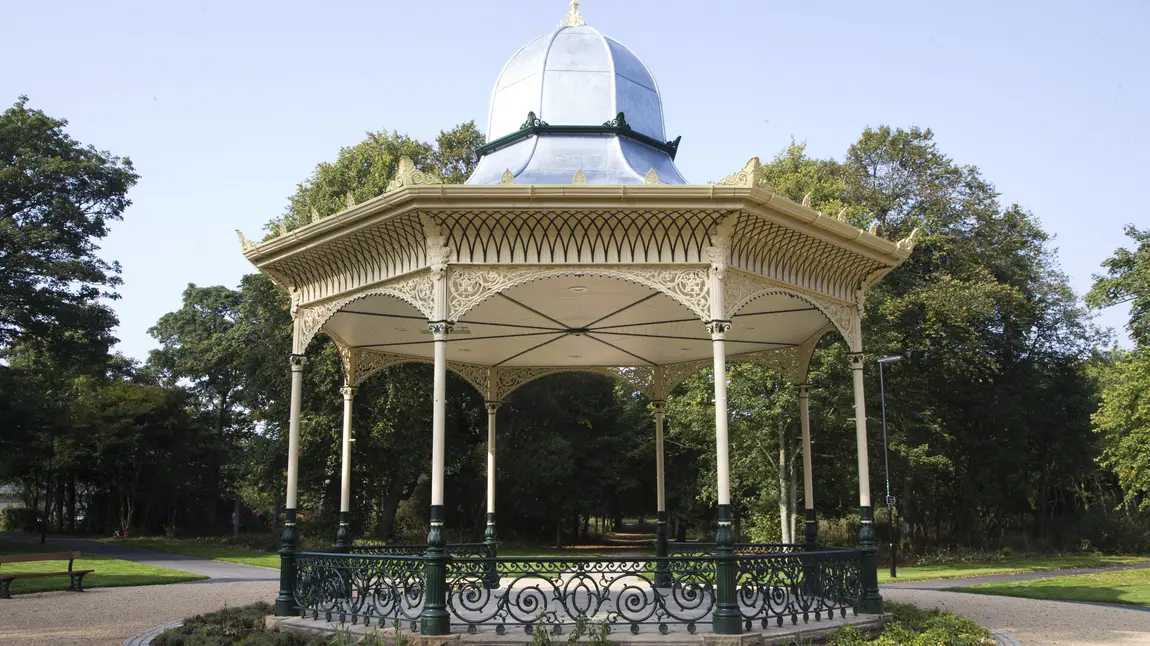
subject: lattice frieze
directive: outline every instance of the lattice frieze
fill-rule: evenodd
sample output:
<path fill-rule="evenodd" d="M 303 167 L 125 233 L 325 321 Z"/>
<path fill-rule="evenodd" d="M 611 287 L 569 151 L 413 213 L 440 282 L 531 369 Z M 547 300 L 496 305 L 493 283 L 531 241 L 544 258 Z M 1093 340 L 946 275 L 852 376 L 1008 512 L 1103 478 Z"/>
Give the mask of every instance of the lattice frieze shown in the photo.
<path fill-rule="evenodd" d="M 877 270 L 887 267 L 884 263 L 792 228 L 787 227 L 745 211 L 738 219 L 732 252 L 732 266 L 801 288 L 845 300 L 853 300 L 866 278 Z"/>
<path fill-rule="evenodd" d="M 635 388 L 650 399 L 654 399 L 658 396 L 654 389 L 654 368 L 648 367 L 621 368 L 613 367 L 576 367 L 503 367 L 495 369 L 494 376 L 495 395 L 497 399 L 503 399 L 519 388 L 537 379 L 556 374 L 579 372 L 604 375 L 623 382 Z"/>
<path fill-rule="evenodd" d="M 313 306 L 299 307 L 296 313 L 297 323 L 296 337 L 293 344 L 296 352 L 302 352 L 322 326 L 340 310 L 352 302 L 373 296 L 382 295 L 391 296 L 409 303 L 431 321 L 433 314 L 434 298 L 432 276 L 424 271 L 396 279 L 390 282 L 331 301 Z"/>
<path fill-rule="evenodd" d="M 813 294 L 790 289 L 744 272 L 732 271 L 727 273 L 723 281 L 728 320 L 753 300 L 767 296 L 779 294 L 790 296 L 807 302 L 819 309 L 835 327 L 852 348 L 861 347 L 861 338 L 859 338 L 855 319 L 859 316 L 857 307 Z"/>
<path fill-rule="evenodd" d="M 394 354 L 380 351 L 358 348 L 352 349 L 354 372 L 352 385 L 357 386 L 376 374 L 390 367 L 410 363 L 432 364 L 433 360 L 428 358 Z M 456 374 L 472 385 L 482 394 L 486 397 L 486 381 L 489 368 L 461 362 L 448 361 L 446 366 L 448 370 Z"/>
<path fill-rule="evenodd" d="M 419 218 L 414 215 L 405 215 L 386 220 L 361 229 L 348 231 L 335 238 L 296 253 L 289 257 L 262 265 L 260 270 L 278 275 L 300 288 L 303 302 L 312 302 L 419 269 L 427 264 L 424 230 Z"/>
<path fill-rule="evenodd" d="M 500 211 L 429 211 L 448 231 L 448 246 L 455 252 L 454 262 L 479 264 L 552 263 L 577 264 L 616 263 L 705 263 L 705 249 L 709 242 L 708 232 L 730 212 L 652 209 L 633 210 L 627 209 L 543 210 L 511 209 Z"/>
<path fill-rule="evenodd" d="M 709 320 L 709 287 L 707 270 L 700 268 L 672 268 L 633 266 L 599 267 L 521 267 L 452 266 L 448 279 L 449 319 L 458 322 L 474 307 L 491 296 L 520 284 L 558 276 L 589 275 L 625 280 L 643 285 L 670 297 L 704 320 Z"/>
<path fill-rule="evenodd" d="M 667 396 L 672 392 L 684 381 L 690 376 L 704 369 L 713 365 L 713 359 L 702 359 L 663 366 L 664 376 L 664 392 Z"/>

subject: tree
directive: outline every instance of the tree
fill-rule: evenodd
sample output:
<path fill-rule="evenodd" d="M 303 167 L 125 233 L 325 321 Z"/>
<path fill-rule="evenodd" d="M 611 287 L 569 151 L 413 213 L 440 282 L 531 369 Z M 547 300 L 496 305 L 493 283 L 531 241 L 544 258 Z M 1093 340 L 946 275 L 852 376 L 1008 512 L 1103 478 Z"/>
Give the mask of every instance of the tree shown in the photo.
<path fill-rule="evenodd" d="M 110 332 L 116 321 L 109 307 L 97 302 L 98 297 L 116 298 L 113 288 L 120 283 L 119 264 L 100 259 L 96 242 L 107 235 L 109 222 L 119 220 L 130 203 L 126 193 L 139 179 L 130 161 L 76 142 L 65 131 L 66 121 L 27 107 L 28 97 L 21 96 L 13 106 L 0 115 L 0 349 L 9 348 L 17 339 L 47 345 L 94 346 L 95 357 L 105 355 L 113 340 Z"/>
<path fill-rule="evenodd" d="M 1104 450 L 1099 462 L 1114 472 L 1124 492 L 1126 503 L 1143 508 L 1150 508 L 1150 230 L 1141 231 L 1131 225 L 1126 227 L 1126 234 L 1139 244 L 1133 252 L 1122 247 L 1102 264 L 1107 270 L 1107 276 L 1095 276 L 1095 283 L 1087 297 L 1087 302 L 1096 307 L 1106 307 L 1121 303 L 1130 303 L 1130 319 L 1127 326 L 1136 348 L 1130 352 L 1119 352 L 1113 364 L 1102 371 L 1102 404 L 1092 419 L 1103 437 Z"/>
<path fill-rule="evenodd" d="M 1119 247 L 1112 257 L 1102 263 L 1108 272 L 1106 276 L 1096 275 L 1094 284 L 1086 298 L 1088 304 L 1094 307 L 1108 307 L 1123 303 L 1131 304 L 1130 317 L 1127 328 L 1137 344 L 1144 347 L 1150 347 L 1150 229 L 1140 230 L 1129 224 L 1125 229 L 1125 234 L 1139 244 L 1134 251 Z"/>

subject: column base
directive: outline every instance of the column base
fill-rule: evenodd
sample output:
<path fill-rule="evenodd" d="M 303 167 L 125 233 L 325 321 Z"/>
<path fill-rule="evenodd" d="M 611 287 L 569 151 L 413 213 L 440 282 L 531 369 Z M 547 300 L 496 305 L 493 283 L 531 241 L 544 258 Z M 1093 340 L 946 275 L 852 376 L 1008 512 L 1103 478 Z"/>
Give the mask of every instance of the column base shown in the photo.
<path fill-rule="evenodd" d="M 881 614 L 883 610 L 883 600 L 878 588 L 877 565 L 877 551 L 873 509 L 871 506 L 860 506 L 860 519 L 859 540 L 861 553 L 860 558 L 860 593 L 858 601 L 858 612 L 862 614 Z"/>
<path fill-rule="evenodd" d="M 420 631 L 422 635 L 429 636 L 449 635 L 450 631 L 450 616 L 446 609 L 447 587 L 447 562 L 449 558 L 446 552 L 446 540 L 444 532 L 443 509 L 442 505 L 432 505 L 430 511 L 430 522 L 427 550 L 425 556 L 425 581 L 426 599 L 420 619 Z"/>
<path fill-rule="evenodd" d="M 498 555 L 498 544 L 495 517 L 495 512 L 488 512 L 486 516 L 486 525 L 484 537 L 484 541 L 486 552 L 486 557 L 490 560 L 484 564 L 484 586 L 488 589 L 497 589 L 499 586 L 499 579 L 498 566 L 495 560 Z"/>
<path fill-rule="evenodd" d="M 298 544 L 298 531 L 296 527 L 296 511 L 293 507 L 285 510 L 284 515 L 285 521 L 284 530 L 281 535 L 280 556 L 280 589 L 274 603 L 274 611 L 276 616 L 293 616 L 297 613 L 294 595 L 295 569 L 294 555 Z"/>
<path fill-rule="evenodd" d="M 806 544 L 812 546 L 817 545 L 818 532 L 817 517 L 814 509 L 805 509 L 804 528 L 804 539 Z"/>
<path fill-rule="evenodd" d="M 732 519 L 730 505 L 721 503 L 718 507 L 718 525 L 715 541 L 716 547 L 715 556 L 716 578 L 716 603 L 712 621 L 712 632 L 718 635 L 738 635 L 743 633 L 743 618 L 738 604 L 737 593 L 738 565 L 734 551 L 734 535 L 731 523 Z"/>
<path fill-rule="evenodd" d="M 655 537 L 656 556 L 662 558 L 666 558 L 668 554 L 667 519 L 667 511 L 657 511 L 657 520 Z M 668 563 L 664 562 L 660 562 L 655 565 L 654 582 L 655 587 L 668 587 L 672 584 L 672 579 Z"/>
<path fill-rule="evenodd" d="M 339 526 L 337 532 L 335 544 L 335 551 L 342 553 L 347 553 L 353 541 L 351 537 L 349 525 L 350 517 L 350 512 L 345 512 L 341 511 L 339 515 Z"/>

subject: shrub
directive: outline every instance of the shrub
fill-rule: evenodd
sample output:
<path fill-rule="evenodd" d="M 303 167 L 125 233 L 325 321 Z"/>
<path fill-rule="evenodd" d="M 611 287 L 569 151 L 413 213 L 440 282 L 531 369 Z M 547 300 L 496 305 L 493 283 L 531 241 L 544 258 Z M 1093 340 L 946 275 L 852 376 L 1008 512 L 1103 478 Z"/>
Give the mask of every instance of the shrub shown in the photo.
<path fill-rule="evenodd" d="M 9 531 L 14 531 L 33 532 L 37 531 L 39 524 L 39 517 L 38 510 L 24 507 L 5 507 L 0 518 L 0 530 Z"/>
<path fill-rule="evenodd" d="M 922 610 L 912 605 L 887 602 L 886 608 L 890 618 L 881 635 L 871 639 L 854 628 L 844 627 L 832 635 L 825 643 L 829 646 L 986 646 L 997 643 L 988 631 L 970 620 L 939 610 Z"/>
<path fill-rule="evenodd" d="M 264 618 L 273 612 L 273 607 L 265 602 L 241 607 L 233 607 L 187 619 L 183 626 L 165 631 L 151 643 L 158 646 L 229 646 L 233 644 L 248 646 L 319 646 L 328 644 L 327 639 L 309 635 L 290 633 L 267 632 L 264 628 Z"/>

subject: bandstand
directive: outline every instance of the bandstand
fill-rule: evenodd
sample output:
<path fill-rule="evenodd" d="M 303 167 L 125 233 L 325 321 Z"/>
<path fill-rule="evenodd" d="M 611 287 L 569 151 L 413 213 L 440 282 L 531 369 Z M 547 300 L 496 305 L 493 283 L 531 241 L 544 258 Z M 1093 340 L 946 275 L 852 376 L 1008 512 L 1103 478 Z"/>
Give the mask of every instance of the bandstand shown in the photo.
<path fill-rule="evenodd" d="M 758 159 L 713 184 L 688 184 L 673 164 L 680 142 L 665 135 L 660 93 L 647 67 L 628 49 L 585 24 L 574 1 L 560 28 L 523 46 L 504 67 L 493 90 L 486 142 L 473 175 L 463 185 L 448 185 L 404 159 L 384 194 L 310 223 L 257 245 L 241 239 L 247 259 L 291 294 L 293 342 L 286 507 L 276 614 L 376 626 L 400 625 L 428 636 L 522 629 L 568 630 L 581 619 L 635 632 L 705 631 L 730 635 L 783 623 L 810 622 L 850 613 L 881 614 L 867 455 L 861 322 L 864 292 L 909 256 L 915 238 L 892 242 L 774 193 L 760 176 Z M 508 394 L 531 380 L 568 370 L 597 372 L 621 380 L 649 398 L 654 414 L 657 530 L 654 556 L 534 559 L 498 557 L 495 490 L 497 409 Z M 732 530 L 728 459 L 726 379 L 714 378 L 718 529 L 711 543 L 676 543 L 667 541 L 663 462 L 664 399 L 686 376 L 706 368 L 725 376 L 728 362 L 752 362 L 777 368 L 799 387 L 806 520 L 804 543 L 738 544 Z M 349 534 L 351 415 L 356 386 L 388 366 L 410 362 L 434 364 L 430 528 L 425 546 L 354 545 Z M 811 471 L 807 368 L 817 341 L 834 331 L 849 345 L 854 389 L 860 524 L 858 548 L 832 548 L 818 544 Z M 296 516 L 303 352 L 320 331 L 337 343 L 345 370 L 340 529 L 332 551 L 297 552 Z M 447 371 L 455 372 L 484 395 L 488 410 L 487 527 L 483 544 L 447 545 L 443 523 L 445 388 Z"/>

